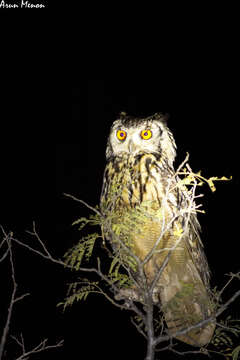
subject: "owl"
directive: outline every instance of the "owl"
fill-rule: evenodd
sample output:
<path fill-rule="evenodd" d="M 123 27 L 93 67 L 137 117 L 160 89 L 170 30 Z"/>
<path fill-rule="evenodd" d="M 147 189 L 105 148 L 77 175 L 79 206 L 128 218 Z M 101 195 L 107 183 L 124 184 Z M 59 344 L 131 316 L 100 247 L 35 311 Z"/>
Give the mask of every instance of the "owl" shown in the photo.
<path fill-rule="evenodd" d="M 179 179 L 175 176 L 174 163 L 176 152 L 176 145 L 173 135 L 167 126 L 167 117 L 160 112 L 145 118 L 138 118 L 129 116 L 125 113 L 121 113 L 118 119 L 113 122 L 107 144 L 106 153 L 107 164 L 105 169 L 100 204 L 101 210 L 106 219 L 108 225 L 104 230 L 104 234 L 111 244 L 116 254 L 124 253 L 124 247 L 120 246 L 117 240 L 126 245 L 138 259 L 144 263 L 144 271 L 148 284 L 152 284 L 162 267 L 162 271 L 155 284 L 153 302 L 159 305 L 163 313 L 170 334 L 193 325 L 209 317 L 213 311 L 209 285 L 209 270 L 199 233 L 200 227 L 196 214 L 185 211 L 188 204 L 185 190 L 177 185 Z M 194 346 L 203 346 L 210 342 L 215 328 L 215 323 L 209 323 L 205 326 L 190 331 L 183 335 L 176 336 L 179 340 Z M 120 224 L 124 230 L 115 232 Z M 137 270 L 135 271 L 136 282 L 138 278 Z M 167 259 L 166 266 L 162 264 Z M 183 232 L 184 236 L 178 236 Z"/>

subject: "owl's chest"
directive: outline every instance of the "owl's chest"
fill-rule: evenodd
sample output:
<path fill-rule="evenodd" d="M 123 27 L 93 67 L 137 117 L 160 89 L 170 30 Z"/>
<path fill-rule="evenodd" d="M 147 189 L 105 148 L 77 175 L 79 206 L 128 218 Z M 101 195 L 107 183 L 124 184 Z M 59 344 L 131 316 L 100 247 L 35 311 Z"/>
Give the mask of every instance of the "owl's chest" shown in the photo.
<path fill-rule="evenodd" d="M 152 202 L 151 207 L 154 208 L 159 208 L 167 197 L 176 205 L 176 200 L 171 192 L 171 187 L 174 186 L 172 182 L 172 171 L 162 162 L 158 162 L 153 154 L 145 154 L 138 157 L 131 158 L 116 159 L 108 164 L 106 168 L 101 201 L 104 201 L 115 208 L 119 208 L 127 206 L 133 207 L 141 204 L 145 202 Z M 171 193 L 170 198 L 168 195 Z"/>
<path fill-rule="evenodd" d="M 177 196 L 176 191 L 173 191 L 174 185 L 172 179 L 171 172 L 164 168 L 162 164 L 157 163 L 155 158 L 150 154 L 145 154 L 139 161 L 131 162 L 120 162 L 117 164 L 110 164 L 106 170 L 105 175 L 105 182 L 101 202 L 111 213 L 113 226 L 117 228 L 122 226 L 125 230 L 119 233 L 127 232 L 127 237 L 131 239 L 135 252 L 140 258 L 144 258 L 153 247 L 160 236 L 162 236 L 158 248 L 172 247 L 176 240 L 173 232 L 177 232 L 179 225 L 175 222 L 168 226 L 174 217 L 177 210 Z M 163 252 L 160 257 L 164 256 Z"/>

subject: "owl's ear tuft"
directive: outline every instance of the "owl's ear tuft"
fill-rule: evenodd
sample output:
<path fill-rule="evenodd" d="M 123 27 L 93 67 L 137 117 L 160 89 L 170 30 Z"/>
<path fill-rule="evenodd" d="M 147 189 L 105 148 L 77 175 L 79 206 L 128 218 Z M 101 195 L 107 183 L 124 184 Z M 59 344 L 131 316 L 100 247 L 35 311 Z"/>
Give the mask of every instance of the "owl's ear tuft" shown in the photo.
<path fill-rule="evenodd" d="M 127 115 L 128 114 L 124 111 L 122 111 L 121 113 L 120 111 L 119 117 L 121 118 L 125 118 Z"/>
<path fill-rule="evenodd" d="M 170 117 L 170 114 L 166 113 L 164 113 L 158 112 L 160 113 L 155 113 L 151 118 L 154 120 L 160 120 L 166 127 L 167 125 L 167 123 Z"/>

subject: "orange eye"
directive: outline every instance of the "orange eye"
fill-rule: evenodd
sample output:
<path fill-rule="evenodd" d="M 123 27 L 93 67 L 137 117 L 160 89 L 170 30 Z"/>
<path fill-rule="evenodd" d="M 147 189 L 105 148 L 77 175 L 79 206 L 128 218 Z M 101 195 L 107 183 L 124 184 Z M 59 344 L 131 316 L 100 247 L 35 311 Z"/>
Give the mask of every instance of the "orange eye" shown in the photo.
<path fill-rule="evenodd" d="M 123 130 L 118 130 L 116 136 L 117 134 L 117 138 L 122 141 L 124 141 L 126 139 L 127 133 Z"/>
<path fill-rule="evenodd" d="M 152 137 L 152 133 L 151 130 L 147 129 L 149 130 L 145 130 L 141 131 L 141 135 L 142 139 L 147 140 L 151 138 Z"/>

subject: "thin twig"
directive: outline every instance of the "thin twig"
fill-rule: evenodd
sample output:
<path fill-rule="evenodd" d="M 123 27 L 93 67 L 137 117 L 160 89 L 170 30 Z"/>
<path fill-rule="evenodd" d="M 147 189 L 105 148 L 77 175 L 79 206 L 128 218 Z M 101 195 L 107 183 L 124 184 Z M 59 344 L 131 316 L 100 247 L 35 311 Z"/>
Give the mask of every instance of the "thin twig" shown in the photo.
<path fill-rule="evenodd" d="M 1 259 L 0 257 L 0 264 L 3 260 L 4 262 L 4 260 L 7 256 L 9 253 L 9 248 L 8 248 L 3 255 Z"/>
<path fill-rule="evenodd" d="M 235 332 L 240 333 L 240 329 L 229 327 L 231 326 L 226 326 L 218 322 L 216 322 L 216 325 L 222 328 L 231 332 Z"/>
<path fill-rule="evenodd" d="M 131 316 L 131 320 L 130 318 L 132 324 L 136 327 L 137 331 L 147 340 L 147 336 L 146 335 L 139 325 L 134 321 L 132 317 Z"/>
<path fill-rule="evenodd" d="M 6 236 L 6 240 L 9 250 L 9 254 L 11 269 L 11 276 L 12 280 L 13 288 L 9 304 L 7 317 L 3 331 L 0 344 L 0 360 L 2 359 L 3 353 L 7 338 L 9 330 L 10 323 L 12 314 L 13 306 L 15 301 L 15 297 L 17 289 L 17 284 L 15 278 L 15 273 L 14 268 L 12 251 L 11 246 L 11 242 L 8 236 Z"/>
<path fill-rule="evenodd" d="M 224 291 L 229 285 L 235 277 L 236 276 L 230 275 L 231 276 L 229 280 L 228 281 L 219 292 L 217 295 L 218 298 L 220 299 L 222 295 L 222 294 Z"/>
<path fill-rule="evenodd" d="M 27 296 L 31 295 L 29 294 L 31 293 L 28 293 L 24 294 L 14 299 L 14 303 L 15 303 L 21 300 Z"/>
<path fill-rule="evenodd" d="M 44 258 L 62 266 L 72 269 L 74 268 L 60 260 L 55 259 L 46 248 L 45 246 L 42 246 L 46 254 L 40 251 L 35 249 L 28 245 L 22 242 L 15 238 L 11 239 L 23 247 L 25 247 L 32 252 L 37 254 Z M 98 258 L 98 268 L 87 268 L 81 267 L 80 266 L 79 271 L 90 273 L 95 273 L 104 281 L 109 284 L 116 294 L 119 290 L 119 288 L 114 285 L 108 277 L 103 274 L 100 268 L 100 263 Z M 28 233 L 36 237 L 36 239 L 40 242 L 41 246 L 43 244 L 39 236 L 36 231 L 35 227 L 33 227 L 33 231 L 28 231 Z M 132 310 L 136 312 L 139 316 L 143 316 L 143 315 L 137 307 L 133 304 L 132 305 Z M 119 307 L 122 308 L 129 310 L 129 307 L 122 305 L 118 304 Z M 104 293 L 105 296 L 108 297 L 108 295 Z"/>
<path fill-rule="evenodd" d="M 64 341 L 62 340 L 57 343 L 58 344 L 51 345 L 47 345 L 47 343 L 48 339 L 45 339 L 40 343 L 32 349 L 26 352 L 25 349 L 24 344 L 20 341 L 15 338 L 14 338 L 17 343 L 22 347 L 23 353 L 23 354 L 19 356 L 16 360 L 26 360 L 29 355 L 31 355 L 45 351 L 50 349 L 54 349 L 63 346 Z M 21 340 L 23 341 L 23 337 Z"/>
<path fill-rule="evenodd" d="M 185 164 L 188 162 L 189 158 L 189 154 L 187 151 L 185 159 L 183 161 L 179 166 L 176 171 L 175 174 L 178 175 L 178 174 Z"/>
<path fill-rule="evenodd" d="M 39 236 L 36 230 L 36 226 L 34 220 L 33 222 L 33 230 L 32 232 L 27 230 L 26 232 L 36 237 L 38 241 L 41 245 L 44 251 L 48 256 L 49 258 L 53 258 L 52 257 L 45 245 Z"/>
<path fill-rule="evenodd" d="M 54 261 L 54 258 L 50 254 L 45 246 L 37 234 L 34 223 L 33 229 L 33 233 L 37 238 L 39 242 L 42 246 L 47 255 L 45 255 L 41 252 L 36 250 L 25 244 L 21 242 L 16 239 L 13 239 L 13 233 L 6 234 L 2 226 L 1 227 L 3 233 L 5 237 L 1 243 L 1 247 L 4 241 L 7 244 L 8 248 L 4 255 L 1 259 L 2 261 L 9 253 L 9 258 L 11 270 L 11 276 L 13 287 L 9 304 L 7 318 L 4 327 L 3 332 L 0 343 L 0 360 L 2 359 L 4 350 L 6 343 L 9 331 L 10 324 L 14 305 L 16 302 L 20 301 L 30 294 L 28 293 L 22 295 L 18 297 L 16 297 L 17 288 L 17 284 L 15 276 L 15 272 L 13 256 L 12 249 L 12 241 L 15 241 L 31 250 L 31 251 L 35 252 L 44 257 Z M 46 345 L 47 339 L 43 341 L 33 349 L 27 352 L 25 350 L 25 346 L 23 336 L 21 333 L 21 340 L 20 340 L 13 336 L 12 337 L 21 348 L 23 353 L 23 354 L 15 360 L 27 360 L 29 355 L 30 355 L 53 348 L 61 347 L 64 341 L 62 341 L 54 345 Z"/>
<path fill-rule="evenodd" d="M 67 267 L 71 268 L 73 267 L 69 266 L 62 261 L 56 259 L 50 255 L 42 253 L 42 252 L 36 249 L 35 249 L 27 244 L 26 244 L 15 238 L 12 238 L 13 241 L 26 248 L 32 252 L 33 252 L 50 261 L 61 265 Z"/>
<path fill-rule="evenodd" d="M 222 305 L 218 311 L 216 313 L 216 317 L 217 317 L 227 309 L 229 305 L 237 299 L 238 296 L 239 298 L 240 294 L 240 290 L 236 292 L 226 303 Z"/>
<path fill-rule="evenodd" d="M 72 195 L 71 194 L 63 193 L 63 195 L 74 200 L 83 204 L 88 208 L 93 211 L 100 216 L 102 216 L 102 215 L 98 210 L 93 207 L 89 205 L 85 202 L 83 200 L 79 199 Z"/>
<path fill-rule="evenodd" d="M 179 355 L 183 355 L 182 356 L 191 354 L 195 354 L 208 355 L 206 356 L 210 357 L 207 349 L 201 350 L 196 350 L 184 351 L 180 351 L 176 350 L 171 347 L 169 347 L 169 350 Z"/>
<path fill-rule="evenodd" d="M 9 247 L 7 243 L 7 240 L 8 236 L 5 231 L 3 227 L 2 226 L 1 224 L 0 227 L 4 236 L 3 239 L 0 244 L 0 250 L 5 243 L 7 244 L 7 248 L 2 256 L 2 258 L 0 258 L 0 263 L 6 258 L 9 252 Z"/>

